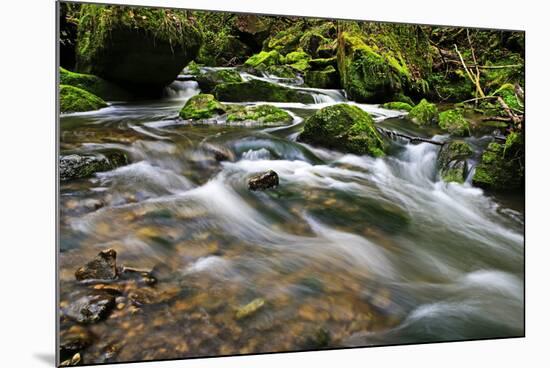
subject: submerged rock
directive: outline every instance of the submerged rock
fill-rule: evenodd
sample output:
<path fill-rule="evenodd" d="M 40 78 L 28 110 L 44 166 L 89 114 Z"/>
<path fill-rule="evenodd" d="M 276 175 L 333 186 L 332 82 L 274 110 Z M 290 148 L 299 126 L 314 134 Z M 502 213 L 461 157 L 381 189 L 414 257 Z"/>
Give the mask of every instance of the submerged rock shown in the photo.
<path fill-rule="evenodd" d="M 83 178 L 88 177 L 97 172 L 108 171 L 127 164 L 128 160 L 125 154 L 117 151 L 109 151 L 111 152 L 92 154 L 73 154 L 61 156 L 59 160 L 59 172 L 60 180 L 64 181 L 66 180 Z"/>
<path fill-rule="evenodd" d="M 201 92 L 205 93 L 209 93 L 213 90 L 216 85 L 224 83 L 228 83 L 243 82 L 243 79 L 237 71 L 230 69 L 222 69 L 216 70 L 203 72 L 199 73 L 195 78 L 199 85 Z"/>
<path fill-rule="evenodd" d="M 77 354 L 81 352 L 92 344 L 95 338 L 93 334 L 86 328 L 82 326 L 75 325 L 65 331 L 61 332 L 60 339 L 60 361 L 65 362 L 63 361 L 70 360 Z"/>
<path fill-rule="evenodd" d="M 276 172 L 272 170 L 268 170 L 270 171 L 252 176 L 248 180 L 248 188 L 255 191 L 258 190 L 263 190 L 276 187 L 279 185 L 279 178 Z"/>
<path fill-rule="evenodd" d="M 201 148 L 208 153 L 213 155 L 216 161 L 235 161 L 235 156 L 233 152 L 228 148 L 224 146 L 216 145 L 208 143 L 203 143 L 205 144 L 201 144 Z"/>
<path fill-rule="evenodd" d="M 473 178 L 473 184 L 482 188 L 500 191 L 511 191 L 519 189 L 524 186 L 524 149 L 523 136 L 517 133 L 512 133 L 508 136 L 505 144 L 501 144 L 494 142 L 489 144 L 487 148 L 482 155 L 481 162 L 476 166 Z"/>
<path fill-rule="evenodd" d="M 468 136 L 470 133 L 470 127 L 468 121 L 464 118 L 461 110 L 457 109 L 453 109 L 439 113 L 439 124 L 440 128 L 448 132 L 452 135 L 457 136 Z"/>
<path fill-rule="evenodd" d="M 235 317 L 238 321 L 239 320 L 247 318 L 251 316 L 260 310 L 265 304 L 265 300 L 261 298 L 258 298 L 245 305 L 238 308 L 237 309 L 235 313 Z"/>
<path fill-rule="evenodd" d="M 409 112 L 413 107 L 409 103 L 403 102 L 396 101 L 392 102 L 389 102 L 382 105 L 383 108 L 393 110 L 400 110 Z"/>
<path fill-rule="evenodd" d="M 64 113 L 75 112 L 82 112 L 96 110 L 107 106 L 107 103 L 99 97 L 83 89 L 68 85 L 60 85 L 59 90 L 59 100 L 60 112 Z"/>
<path fill-rule="evenodd" d="M 438 155 L 437 162 L 440 178 L 446 182 L 454 182 L 463 183 L 467 177 L 468 167 L 467 159 L 471 157 L 473 153 L 473 151 L 467 143 L 463 141 L 452 141 L 454 142 L 447 143 L 442 147 Z"/>
<path fill-rule="evenodd" d="M 214 95 L 208 94 L 201 94 L 193 96 L 189 99 L 181 110 L 179 114 L 181 118 L 186 119 L 196 120 L 207 119 L 211 118 L 217 115 L 225 113 L 225 109 L 223 105 L 215 99 Z"/>
<path fill-rule="evenodd" d="M 321 327 L 316 329 L 310 330 L 305 332 L 303 337 L 300 339 L 299 344 L 303 349 L 319 349 L 324 348 L 329 346 L 331 339 L 330 333 L 325 327 Z"/>
<path fill-rule="evenodd" d="M 289 102 L 314 103 L 314 98 L 309 94 L 298 90 L 259 80 L 254 79 L 246 82 L 236 83 L 226 83 L 218 85 L 214 88 L 213 92 L 217 99 L 221 101 L 236 102 L 252 102 L 256 101 L 271 102 Z"/>
<path fill-rule="evenodd" d="M 103 294 L 98 294 L 82 297 L 70 305 L 65 312 L 68 317 L 79 323 L 86 324 L 91 324 L 96 323 L 106 318 L 115 306 L 115 298 L 113 295 L 102 293 Z"/>
<path fill-rule="evenodd" d="M 189 19 L 185 11 L 121 6 L 117 5 L 107 5 L 83 4 L 81 8 L 77 44 L 77 71 L 93 74 L 118 83 L 127 87 L 132 87 L 132 91 L 141 94 L 154 95 L 160 93 L 163 87 L 172 82 L 187 63 L 196 57 L 202 42 L 202 35 Z"/>
<path fill-rule="evenodd" d="M 322 146 L 329 148 L 362 155 L 367 154 L 376 157 L 383 156 L 385 151 L 385 145 L 374 124 L 374 121 L 368 113 L 355 106 L 344 104 L 338 104 L 321 109 L 305 120 L 304 129 L 299 138 L 304 142 Z"/>
<path fill-rule="evenodd" d="M 94 259 L 78 269 L 75 273 L 76 279 L 80 281 L 89 280 L 113 280 L 117 277 L 116 258 L 116 251 L 113 249 L 106 249 L 108 250 L 101 251 Z"/>
<path fill-rule="evenodd" d="M 408 118 L 414 123 L 421 126 L 436 123 L 438 119 L 438 110 L 436 104 L 430 103 L 425 99 L 423 99 L 409 111 Z"/>

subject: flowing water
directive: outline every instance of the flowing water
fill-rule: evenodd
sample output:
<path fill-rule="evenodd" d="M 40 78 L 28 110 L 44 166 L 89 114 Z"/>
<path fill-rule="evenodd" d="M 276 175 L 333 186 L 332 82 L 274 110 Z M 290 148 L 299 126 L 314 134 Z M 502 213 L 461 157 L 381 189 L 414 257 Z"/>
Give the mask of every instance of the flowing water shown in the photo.
<path fill-rule="evenodd" d="M 523 197 L 495 196 L 467 184 L 444 184 L 437 175 L 436 160 L 439 146 L 395 141 L 391 156 L 377 159 L 332 151 L 296 142 L 305 117 L 326 106 L 347 101 L 342 91 L 301 88 L 298 81 L 281 81 L 267 76 L 261 78 L 273 83 L 285 83 L 314 95 L 315 104 L 275 103 L 293 115 L 294 123 L 284 127 L 230 126 L 219 120 L 200 125 L 178 119 L 177 114 L 188 98 L 200 92 L 195 81 L 176 81 L 167 89 L 165 98 L 156 101 L 114 102 L 108 107 L 94 112 L 61 115 L 61 153 L 92 152 L 108 149 L 124 150 L 131 159 L 131 164 L 89 178 L 60 183 L 60 276 L 61 310 L 91 289 L 74 281 L 74 271 L 104 249 L 113 247 L 118 253 L 118 263 L 140 268 L 164 270 L 156 286 L 138 289 L 147 296 L 139 303 L 124 293 L 119 306 L 106 321 L 88 327 L 99 340 L 84 353 L 86 363 L 297 350 L 320 347 L 363 346 L 513 336 L 524 334 L 524 300 Z M 353 103 L 373 115 L 377 124 L 393 130 L 447 140 L 438 130 L 423 131 L 402 119 L 401 113 L 376 106 Z M 249 175 L 271 169 L 278 173 L 281 185 L 275 190 L 252 192 L 246 188 Z M 203 148 L 205 143 L 230 147 L 237 159 L 218 163 Z M 235 319 L 236 309 L 260 297 L 266 304 L 249 318 Z M 479 154 L 491 137 L 468 138 Z M 319 335 L 329 334 L 329 341 L 319 345 Z M 62 334 L 72 323 L 62 318 Z M 259 77 L 243 74 L 244 79 Z"/>

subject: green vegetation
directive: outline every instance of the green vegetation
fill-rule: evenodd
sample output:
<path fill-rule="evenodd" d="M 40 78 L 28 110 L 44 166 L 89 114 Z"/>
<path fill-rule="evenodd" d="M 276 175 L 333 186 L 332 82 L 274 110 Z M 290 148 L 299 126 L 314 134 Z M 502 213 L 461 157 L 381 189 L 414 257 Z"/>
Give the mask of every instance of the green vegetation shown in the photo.
<path fill-rule="evenodd" d="M 92 75 L 73 72 L 67 70 L 63 68 L 60 68 L 60 84 L 65 85 L 69 85 L 83 89 L 104 99 L 109 100 L 124 100 L 130 98 L 130 94 L 120 87 L 99 77 Z"/>
<path fill-rule="evenodd" d="M 300 140 L 309 143 L 356 154 L 367 154 L 375 157 L 384 156 L 385 145 L 374 125 L 374 121 L 368 113 L 355 106 L 344 104 L 338 104 L 321 109 L 305 120 L 304 129 L 300 136 Z"/>
<path fill-rule="evenodd" d="M 216 85 L 223 83 L 228 83 L 241 82 L 243 81 L 240 75 L 237 71 L 230 69 L 222 69 L 220 70 L 210 71 L 203 73 L 199 73 L 196 77 L 196 79 L 202 92 L 209 93 L 213 90 Z"/>
<path fill-rule="evenodd" d="M 213 93 L 219 101 L 234 102 L 260 101 L 267 102 L 290 102 L 313 103 L 313 97 L 310 95 L 291 88 L 285 87 L 275 84 L 254 79 L 246 82 L 236 83 L 226 83 L 218 85 L 214 88 Z"/>
<path fill-rule="evenodd" d="M 83 89 L 68 85 L 60 85 L 59 91 L 60 105 L 60 110 L 62 113 L 73 112 L 80 112 L 96 110 L 107 106 L 107 103 L 99 97 Z"/>
<path fill-rule="evenodd" d="M 438 110 L 436 104 L 430 103 L 425 99 L 423 99 L 409 111 L 408 118 L 414 123 L 418 125 L 428 125 L 438 121 Z"/>
<path fill-rule="evenodd" d="M 179 114 L 181 118 L 186 119 L 198 120 L 211 118 L 216 115 L 225 113 L 225 109 L 223 105 L 216 100 L 213 95 L 209 94 L 200 94 L 190 98 L 182 109 L 181 109 Z"/>
<path fill-rule="evenodd" d="M 245 107 L 238 105 L 231 105 L 228 110 L 227 119 L 228 122 L 234 122 L 251 121 L 262 124 L 276 123 L 283 124 L 290 124 L 293 120 L 291 115 L 285 111 L 272 105 L 249 106 Z"/>
<path fill-rule="evenodd" d="M 444 130 L 455 136 L 468 136 L 470 133 L 470 129 L 468 121 L 464 118 L 461 109 L 453 109 L 439 113 L 439 126 Z"/>
<path fill-rule="evenodd" d="M 409 112 L 413 107 L 409 103 L 403 102 L 395 101 L 393 102 L 389 102 L 382 105 L 383 108 L 394 110 L 400 110 Z"/>
<path fill-rule="evenodd" d="M 339 87 L 339 82 L 338 73 L 333 66 L 328 66 L 323 70 L 311 70 L 306 72 L 305 77 L 305 82 L 308 86 L 316 88 L 332 89 Z"/>

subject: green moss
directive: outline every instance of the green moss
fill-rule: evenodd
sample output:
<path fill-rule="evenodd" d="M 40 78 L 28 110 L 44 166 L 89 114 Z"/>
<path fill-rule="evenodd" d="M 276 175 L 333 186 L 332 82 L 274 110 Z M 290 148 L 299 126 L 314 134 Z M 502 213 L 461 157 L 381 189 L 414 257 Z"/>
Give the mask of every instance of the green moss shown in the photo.
<path fill-rule="evenodd" d="M 283 62 L 299 72 L 304 73 L 309 67 L 309 60 L 312 58 L 308 54 L 302 51 L 296 51 L 288 54 L 284 57 Z"/>
<path fill-rule="evenodd" d="M 523 105 L 516 95 L 514 86 L 508 83 L 503 85 L 499 89 L 494 92 L 494 95 L 500 96 L 509 107 L 517 111 L 523 111 Z"/>
<path fill-rule="evenodd" d="M 77 71 L 92 74 L 132 87 L 132 91 L 150 94 L 160 93 L 163 87 L 172 82 L 187 63 L 196 57 L 202 41 L 202 35 L 187 17 L 186 11 L 167 9 L 159 9 L 113 5 L 82 4 L 78 29 L 77 50 Z"/>
<path fill-rule="evenodd" d="M 246 82 L 236 83 L 226 83 L 218 85 L 214 88 L 213 92 L 217 99 L 221 101 L 234 102 L 247 102 L 252 101 L 275 102 L 290 102 L 313 103 L 314 101 L 312 96 L 306 93 L 294 89 L 271 83 L 254 79 Z"/>
<path fill-rule="evenodd" d="M 338 104 L 321 109 L 305 120 L 304 129 L 300 136 L 300 140 L 313 144 L 320 145 L 328 148 L 340 150 L 362 155 L 367 154 L 375 157 L 384 156 L 385 145 L 374 124 L 374 122 L 370 115 L 356 106 L 345 104 Z"/>
<path fill-rule="evenodd" d="M 465 181 L 468 169 L 467 159 L 473 155 L 473 151 L 467 143 L 463 141 L 453 141 L 449 143 L 446 143 L 441 149 L 438 155 L 437 162 L 439 173 L 442 180 L 446 182 L 455 182 L 462 183 Z"/>
<path fill-rule="evenodd" d="M 107 103 L 99 97 L 83 89 L 77 87 L 66 85 L 60 85 L 59 91 L 60 105 L 60 110 L 62 113 L 71 112 L 80 112 L 96 110 L 107 106 Z"/>
<path fill-rule="evenodd" d="M 263 51 L 250 57 L 244 64 L 245 66 L 255 68 L 265 68 L 272 65 L 276 65 L 280 64 L 283 57 L 281 55 L 277 50 L 273 50 L 268 52 Z"/>
<path fill-rule="evenodd" d="M 337 58 L 335 57 L 332 57 L 328 58 L 322 58 L 310 59 L 309 63 L 312 69 L 316 70 L 320 70 L 325 68 L 329 66 L 337 67 Z"/>
<path fill-rule="evenodd" d="M 405 102 L 402 102 L 396 101 L 394 102 L 389 102 L 382 105 L 383 108 L 394 110 L 401 110 L 409 112 L 413 107 L 409 104 Z"/>
<path fill-rule="evenodd" d="M 270 39 L 267 44 L 268 49 L 273 50 L 279 51 L 281 53 L 286 54 L 296 49 L 298 45 L 303 34 L 302 28 L 302 24 L 298 23 L 297 24 L 285 30 L 279 32 Z"/>
<path fill-rule="evenodd" d="M 468 136 L 470 133 L 470 126 L 467 120 L 463 116 L 461 109 L 453 109 L 439 113 L 439 124 L 440 128 L 448 132 L 452 135 L 457 136 Z"/>
<path fill-rule="evenodd" d="M 246 107 L 238 105 L 234 105 L 228 108 L 227 122 L 253 121 L 262 124 L 271 124 L 275 123 L 280 124 L 290 124 L 293 120 L 292 116 L 285 111 L 281 109 L 271 105 L 248 106 Z"/>
<path fill-rule="evenodd" d="M 309 86 L 315 88 L 334 89 L 339 87 L 339 76 L 337 71 L 333 66 L 329 66 L 322 70 L 310 70 L 306 72 L 305 77 L 305 83 Z"/>
<path fill-rule="evenodd" d="M 69 71 L 63 68 L 60 68 L 60 84 L 69 85 L 83 89 L 104 99 L 109 100 L 125 100 L 131 96 L 128 92 L 114 84 L 94 75 L 78 73 Z"/>
<path fill-rule="evenodd" d="M 418 125 L 427 125 L 436 122 L 438 118 L 438 110 L 435 104 L 431 103 L 424 99 L 422 99 L 419 104 L 418 104 L 411 109 L 407 117 L 413 122 Z"/>
<path fill-rule="evenodd" d="M 215 99 L 213 95 L 207 94 L 200 94 L 190 98 L 182 109 L 181 109 L 179 114 L 181 118 L 186 119 L 199 120 L 203 119 L 207 119 L 219 114 L 223 114 L 225 110 L 224 106 Z"/>
<path fill-rule="evenodd" d="M 214 88 L 217 84 L 227 83 L 242 82 L 243 80 L 238 72 L 234 70 L 230 69 L 223 69 L 219 70 L 209 71 L 200 74 L 196 76 L 196 80 L 198 83 L 202 93 L 210 93 Z"/>
<path fill-rule="evenodd" d="M 266 68 L 265 71 L 269 74 L 273 75 L 280 78 L 286 78 L 291 79 L 296 77 L 296 72 L 294 69 L 287 65 L 273 65 Z"/>
<path fill-rule="evenodd" d="M 524 146 L 522 134 L 513 133 L 508 136 L 505 144 L 490 143 L 482 155 L 481 161 L 477 166 L 473 178 L 473 183 L 477 186 L 488 189 L 500 191 L 509 191 L 519 189 L 523 187 L 524 167 Z"/>

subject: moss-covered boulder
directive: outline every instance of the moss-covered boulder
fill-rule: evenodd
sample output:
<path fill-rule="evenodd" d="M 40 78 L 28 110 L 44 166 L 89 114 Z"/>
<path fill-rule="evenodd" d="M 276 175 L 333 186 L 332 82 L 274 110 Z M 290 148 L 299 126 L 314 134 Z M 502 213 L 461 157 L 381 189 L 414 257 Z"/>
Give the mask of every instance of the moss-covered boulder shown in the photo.
<path fill-rule="evenodd" d="M 249 81 L 238 83 L 226 83 L 218 85 L 214 88 L 213 93 L 218 100 L 229 102 L 249 102 L 253 101 L 274 102 L 290 102 L 313 103 L 314 99 L 311 95 L 301 91 L 276 84 L 254 79 Z"/>
<path fill-rule="evenodd" d="M 302 73 L 309 69 L 309 60 L 312 58 L 308 54 L 302 51 L 295 51 L 288 54 L 283 58 L 282 62 L 288 65 L 294 69 Z"/>
<path fill-rule="evenodd" d="M 99 97 L 87 91 L 77 87 L 66 85 L 60 85 L 59 92 L 60 111 L 63 113 L 74 112 L 80 112 L 96 110 L 107 106 L 107 103 Z"/>
<path fill-rule="evenodd" d="M 201 92 L 205 93 L 209 93 L 213 90 L 216 85 L 224 83 L 242 82 L 243 80 L 239 73 L 232 69 L 221 69 L 217 70 L 207 71 L 203 73 L 199 73 L 195 78 L 199 85 Z"/>
<path fill-rule="evenodd" d="M 333 66 L 333 67 L 337 68 L 337 58 L 335 57 L 330 57 L 328 58 L 318 58 L 309 60 L 310 67 L 315 70 L 320 70 L 325 68 L 329 66 Z"/>
<path fill-rule="evenodd" d="M 409 112 L 413 107 L 409 103 L 397 101 L 392 101 L 394 102 L 389 102 L 382 105 L 382 107 L 387 109 L 394 110 L 398 110 L 405 111 Z"/>
<path fill-rule="evenodd" d="M 452 182 L 463 183 L 467 176 L 469 170 L 467 160 L 474 154 L 472 149 L 465 141 L 454 141 L 445 144 L 441 149 L 438 155 L 437 162 L 439 174 L 442 180 L 446 182 Z"/>
<path fill-rule="evenodd" d="M 333 66 L 329 66 L 322 70 L 310 70 L 305 73 L 305 83 L 309 86 L 315 88 L 332 89 L 339 88 L 339 76 L 337 70 Z"/>
<path fill-rule="evenodd" d="M 299 138 L 304 142 L 322 146 L 328 148 L 363 155 L 370 155 L 376 157 L 383 156 L 385 151 L 385 145 L 374 124 L 372 117 L 366 112 L 355 106 L 344 104 L 337 104 L 322 109 L 306 119 L 304 125 L 304 129 Z"/>
<path fill-rule="evenodd" d="M 292 116 L 287 112 L 281 109 L 271 105 L 247 106 L 233 105 L 228 107 L 227 116 L 227 122 L 231 123 L 234 122 L 252 122 L 264 125 L 269 125 L 290 124 L 293 120 Z"/>
<path fill-rule="evenodd" d="M 187 63 L 196 57 L 202 41 L 202 35 L 187 17 L 185 11 L 166 9 L 155 9 L 143 7 L 133 7 L 113 5 L 82 4 L 77 43 L 77 71 L 96 75 L 131 88 L 133 92 L 151 95 L 160 93 L 163 87 L 172 82 Z"/>
<path fill-rule="evenodd" d="M 448 132 L 454 136 L 466 136 L 470 135 L 470 127 L 468 121 L 464 117 L 460 109 L 452 109 L 440 113 L 438 119 L 440 128 Z"/>
<path fill-rule="evenodd" d="M 438 110 L 436 105 L 427 101 L 427 100 L 423 99 L 409 111 L 408 118 L 414 123 L 421 126 L 424 125 L 428 125 L 437 122 L 438 118 Z"/>
<path fill-rule="evenodd" d="M 272 75 L 279 78 L 292 79 L 296 78 L 297 73 L 294 69 L 287 65 L 273 65 L 268 67 L 264 70 L 267 74 Z"/>
<path fill-rule="evenodd" d="M 273 50 L 268 52 L 267 51 L 263 51 L 250 57 L 244 64 L 245 67 L 250 67 L 261 70 L 269 66 L 275 65 L 279 65 L 283 59 L 283 57 L 277 50 Z"/>
<path fill-rule="evenodd" d="M 184 106 L 180 111 L 179 116 L 184 119 L 198 120 L 211 118 L 217 115 L 225 113 L 226 110 L 224 106 L 215 99 L 213 95 L 209 94 L 200 94 L 192 97 L 188 100 Z"/>
<path fill-rule="evenodd" d="M 69 85 L 83 89 L 106 100 L 126 100 L 131 98 L 131 94 L 127 91 L 113 83 L 109 82 L 102 78 L 89 74 L 78 73 L 69 71 L 63 68 L 60 68 L 59 76 L 60 78 L 60 84 L 65 85 Z"/>
<path fill-rule="evenodd" d="M 524 185 L 524 146 L 523 135 L 516 133 L 511 133 L 507 138 L 506 143 L 502 144 L 494 142 L 489 144 L 487 148 L 483 153 L 481 158 L 481 162 L 476 166 L 473 178 L 473 184 L 482 188 L 500 191 L 511 191 L 521 189 Z"/>
<path fill-rule="evenodd" d="M 276 33 L 274 36 L 269 39 L 266 46 L 268 50 L 276 50 L 282 54 L 286 54 L 295 50 L 296 50 L 300 42 L 300 40 L 303 35 L 303 24 L 298 23 L 289 28 Z"/>

